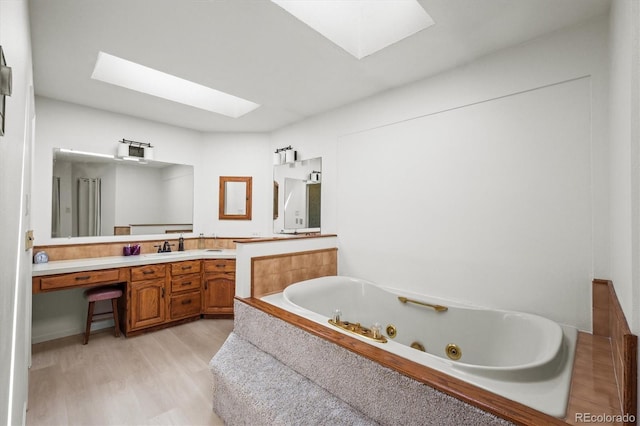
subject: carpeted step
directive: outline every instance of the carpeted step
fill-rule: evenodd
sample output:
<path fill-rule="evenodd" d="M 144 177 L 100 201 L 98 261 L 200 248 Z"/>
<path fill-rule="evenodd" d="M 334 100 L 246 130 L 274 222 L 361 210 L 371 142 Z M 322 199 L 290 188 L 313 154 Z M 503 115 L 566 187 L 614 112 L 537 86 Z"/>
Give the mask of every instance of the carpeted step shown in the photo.
<path fill-rule="evenodd" d="M 377 423 L 332 394 L 235 334 L 231 333 L 222 347 L 209 363 L 209 367 L 213 375 L 213 409 L 227 425 L 375 425 Z"/>

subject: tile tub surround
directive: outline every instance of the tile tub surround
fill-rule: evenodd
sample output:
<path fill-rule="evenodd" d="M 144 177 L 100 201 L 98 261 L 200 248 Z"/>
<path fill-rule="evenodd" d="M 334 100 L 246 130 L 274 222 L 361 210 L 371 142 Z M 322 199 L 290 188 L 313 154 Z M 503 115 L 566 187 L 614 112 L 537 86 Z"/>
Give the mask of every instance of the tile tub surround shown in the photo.
<path fill-rule="evenodd" d="M 325 249 L 257 257 L 251 258 L 251 281 L 252 297 L 259 298 L 266 295 L 278 293 L 291 284 L 313 278 L 337 275 L 337 248 Z"/>
<path fill-rule="evenodd" d="M 505 425 L 514 423 L 527 424 L 566 424 L 560 420 L 456 380 L 429 369 L 423 368 L 424 378 L 418 378 L 411 374 L 412 363 L 404 361 L 390 354 L 382 355 L 380 350 L 336 331 L 320 327 L 308 320 L 289 313 L 256 299 L 236 299 L 234 332 L 300 374 L 308 378 L 381 424 L 492 424 Z M 428 377 L 436 385 L 428 384 L 423 379 Z M 492 409 L 498 405 L 502 403 L 502 410 Z M 363 354 L 361 345 L 367 348 Z"/>

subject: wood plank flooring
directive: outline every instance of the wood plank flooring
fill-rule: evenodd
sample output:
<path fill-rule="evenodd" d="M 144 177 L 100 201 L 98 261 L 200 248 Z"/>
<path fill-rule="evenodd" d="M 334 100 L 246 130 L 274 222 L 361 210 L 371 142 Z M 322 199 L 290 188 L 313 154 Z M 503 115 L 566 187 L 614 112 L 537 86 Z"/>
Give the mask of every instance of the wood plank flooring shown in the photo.
<path fill-rule="evenodd" d="M 212 411 L 211 375 L 207 365 L 233 328 L 233 320 L 216 319 L 212 320 L 201 320 L 131 338 L 114 338 L 112 329 L 91 335 L 88 345 L 82 345 L 82 335 L 74 336 L 34 345 L 29 383 L 29 403 L 26 424 L 30 426 L 45 425 L 222 425 L 222 421 Z"/>

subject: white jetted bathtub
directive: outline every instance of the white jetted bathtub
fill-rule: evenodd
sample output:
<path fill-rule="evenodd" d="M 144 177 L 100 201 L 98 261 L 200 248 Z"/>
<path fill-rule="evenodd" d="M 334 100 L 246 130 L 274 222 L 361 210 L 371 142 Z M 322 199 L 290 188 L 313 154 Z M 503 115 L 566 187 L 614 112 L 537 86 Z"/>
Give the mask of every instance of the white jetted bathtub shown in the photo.
<path fill-rule="evenodd" d="M 393 353 L 463 380 L 556 417 L 564 418 L 568 400 L 577 332 L 575 328 L 561 325 L 542 317 L 530 314 L 481 308 L 446 302 L 419 295 L 396 294 L 371 282 L 347 277 L 334 276 L 314 279 L 290 285 L 281 293 L 264 297 L 265 301 Z M 330 323 L 330 319 L 351 327 L 356 323 L 365 328 L 363 337 L 361 329 L 356 333 Z M 381 338 L 372 332 L 379 329 Z"/>

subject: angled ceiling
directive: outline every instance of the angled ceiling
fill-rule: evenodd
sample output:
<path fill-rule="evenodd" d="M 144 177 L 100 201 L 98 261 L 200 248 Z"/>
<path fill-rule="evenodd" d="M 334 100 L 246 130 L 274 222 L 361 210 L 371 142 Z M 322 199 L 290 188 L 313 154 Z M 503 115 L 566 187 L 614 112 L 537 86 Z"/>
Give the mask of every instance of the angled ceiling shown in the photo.
<path fill-rule="evenodd" d="M 611 0 L 418 0 L 435 21 L 435 25 L 368 57 L 358 60 L 323 37 L 270 1 L 258 0 L 30 0 L 35 91 L 38 95 L 206 132 L 268 132 L 303 119 L 452 68 L 494 51 L 523 42 L 608 12 Z M 259 103 L 261 107 L 240 118 L 233 119 L 90 79 L 99 51 L 104 52 Z"/>

